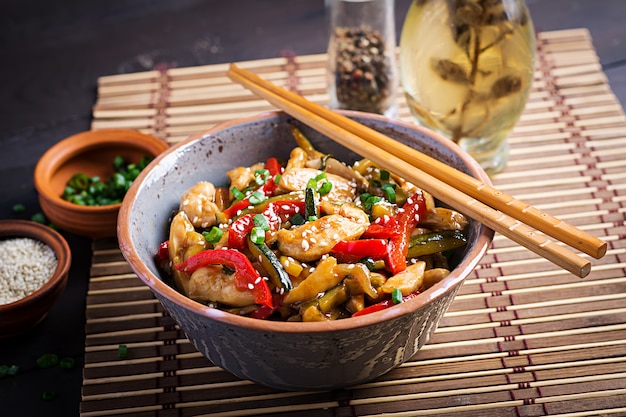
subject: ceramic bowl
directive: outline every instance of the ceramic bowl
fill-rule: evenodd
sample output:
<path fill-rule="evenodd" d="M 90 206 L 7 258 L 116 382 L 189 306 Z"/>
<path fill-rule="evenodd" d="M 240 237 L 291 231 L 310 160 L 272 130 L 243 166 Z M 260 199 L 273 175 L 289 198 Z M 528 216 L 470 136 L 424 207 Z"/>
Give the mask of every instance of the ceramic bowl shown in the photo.
<path fill-rule="evenodd" d="M 39 201 L 42 211 L 50 221 L 60 228 L 78 235 L 94 238 L 114 237 L 116 232 L 117 217 L 121 203 L 101 206 L 83 206 L 71 203 L 61 198 L 68 180 L 76 173 L 83 173 L 89 176 L 98 176 L 104 180 L 113 174 L 113 161 L 116 156 L 121 156 L 128 162 L 138 162 L 145 155 L 156 156 L 168 148 L 167 143 L 153 136 L 128 129 L 104 129 L 79 133 L 59 142 L 46 151 L 37 163 L 34 174 L 34 183 L 39 195 Z"/>
<path fill-rule="evenodd" d="M 248 166 L 272 156 L 288 159 L 290 151 L 295 145 L 288 123 L 294 120 L 278 111 L 223 124 L 189 138 L 159 156 L 136 180 L 123 201 L 118 222 L 118 237 L 122 253 L 136 273 L 153 292 L 198 350 L 215 364 L 242 378 L 275 388 L 287 390 L 335 389 L 368 381 L 389 371 L 411 358 L 432 334 L 465 278 L 472 272 L 490 244 L 493 232 L 476 222 L 471 221 L 468 245 L 458 254 L 458 264 L 447 278 L 413 299 L 383 311 L 358 317 L 328 322 L 280 322 L 259 320 L 235 315 L 207 307 L 188 298 L 169 286 L 160 275 L 154 260 L 159 244 L 167 239 L 168 221 L 173 210 L 177 209 L 182 191 L 201 180 L 209 180 L 216 184 L 227 183 L 226 171 L 238 166 Z M 476 162 L 453 143 L 425 129 L 379 116 L 353 112 L 343 112 L 357 120 L 487 182 L 488 177 Z M 351 163 L 360 158 L 311 129 L 301 127 L 316 148 Z"/>
<path fill-rule="evenodd" d="M 58 262 L 56 269 L 50 279 L 39 289 L 29 295 L 14 302 L 6 304 L 0 304 L 0 338 L 8 338 L 19 334 L 31 329 L 43 320 L 66 288 L 71 261 L 71 253 L 68 243 L 59 233 L 47 226 L 30 221 L 22 220 L 0 220 L 0 241 L 15 238 L 28 238 L 40 241 L 49 246 L 56 255 Z"/>

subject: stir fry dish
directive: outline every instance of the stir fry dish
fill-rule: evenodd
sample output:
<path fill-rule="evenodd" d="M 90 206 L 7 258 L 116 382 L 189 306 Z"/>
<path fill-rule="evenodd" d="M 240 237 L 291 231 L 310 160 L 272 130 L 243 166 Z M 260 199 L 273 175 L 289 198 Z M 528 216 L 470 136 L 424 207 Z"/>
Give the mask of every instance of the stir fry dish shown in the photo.
<path fill-rule="evenodd" d="M 436 206 L 433 197 L 402 178 L 376 166 L 369 160 L 359 160 L 351 166 L 317 150 L 298 128 L 291 126 L 296 145 L 286 162 L 273 157 L 249 167 L 237 167 L 228 172 L 229 185 L 217 186 L 207 181 L 197 183 L 182 194 L 179 207 L 172 216 L 168 238 L 159 248 L 156 258 L 162 271 L 171 277 L 176 288 L 190 298 L 215 308 L 252 318 L 288 321 L 322 321 L 349 318 L 385 309 L 414 297 L 449 274 L 449 256 L 455 249 L 466 245 L 468 220 L 456 211 Z"/>

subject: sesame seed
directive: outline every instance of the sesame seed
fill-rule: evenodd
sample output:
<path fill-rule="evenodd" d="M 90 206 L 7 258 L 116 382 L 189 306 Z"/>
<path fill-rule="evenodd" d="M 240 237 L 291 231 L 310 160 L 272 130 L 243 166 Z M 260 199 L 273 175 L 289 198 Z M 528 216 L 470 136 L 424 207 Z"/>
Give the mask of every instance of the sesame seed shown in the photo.
<path fill-rule="evenodd" d="M 302 240 L 301 245 L 304 251 L 308 250 L 310 246 L 308 241 L 306 240 Z"/>
<path fill-rule="evenodd" d="M 249 283 L 248 284 L 248 288 L 251 290 L 255 288 L 254 285 L 255 284 Z"/>
<path fill-rule="evenodd" d="M 18 300 L 29 295 L 44 285 L 52 276 L 57 266 L 58 261 L 52 249 L 44 243 L 30 238 L 12 238 L 0 242 L 0 304 L 7 304 Z"/>

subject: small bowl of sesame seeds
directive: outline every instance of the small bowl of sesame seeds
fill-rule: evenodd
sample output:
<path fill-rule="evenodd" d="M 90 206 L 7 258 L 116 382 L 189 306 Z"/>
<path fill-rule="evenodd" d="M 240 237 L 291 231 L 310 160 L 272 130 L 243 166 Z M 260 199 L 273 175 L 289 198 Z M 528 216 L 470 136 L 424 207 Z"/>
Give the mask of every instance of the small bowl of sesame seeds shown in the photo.
<path fill-rule="evenodd" d="M 59 298 L 66 287 L 71 260 L 71 253 L 68 243 L 57 231 L 45 225 L 25 220 L 0 220 L 0 318 L 0 338 L 8 338 L 30 330 L 42 321 Z"/>

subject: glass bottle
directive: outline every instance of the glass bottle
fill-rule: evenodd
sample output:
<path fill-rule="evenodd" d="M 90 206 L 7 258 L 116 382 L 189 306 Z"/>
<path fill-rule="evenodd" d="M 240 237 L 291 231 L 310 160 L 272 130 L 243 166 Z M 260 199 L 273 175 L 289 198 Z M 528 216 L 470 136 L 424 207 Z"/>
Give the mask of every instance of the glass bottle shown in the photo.
<path fill-rule="evenodd" d="M 331 109 L 348 109 L 383 114 L 392 117 L 397 114 L 397 91 L 399 87 L 399 79 L 396 56 L 396 44 L 394 10 L 395 0 L 328 0 L 330 33 L 328 48 L 328 89 Z"/>
<path fill-rule="evenodd" d="M 532 20 L 524 0 L 414 0 L 407 13 L 400 38 L 400 70 L 402 83 L 411 113 L 420 124 L 438 131 L 451 139 L 471 154 L 490 175 L 501 171 L 507 163 L 509 151 L 507 137 L 517 122 L 527 102 L 533 78 L 535 49 L 535 35 Z"/>

